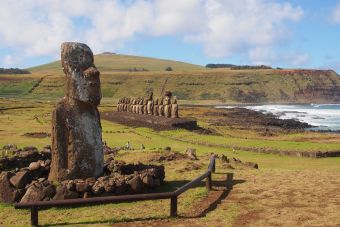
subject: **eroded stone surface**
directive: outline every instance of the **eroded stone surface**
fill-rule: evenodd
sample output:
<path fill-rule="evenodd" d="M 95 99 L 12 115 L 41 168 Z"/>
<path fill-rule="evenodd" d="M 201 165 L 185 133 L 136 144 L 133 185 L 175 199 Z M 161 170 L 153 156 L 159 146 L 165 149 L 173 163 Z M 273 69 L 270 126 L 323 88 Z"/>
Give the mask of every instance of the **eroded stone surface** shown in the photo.
<path fill-rule="evenodd" d="M 7 203 L 12 203 L 14 200 L 15 195 L 14 190 L 11 186 L 9 180 L 10 176 L 11 176 L 9 172 L 2 172 L 0 175 L 0 202 Z"/>

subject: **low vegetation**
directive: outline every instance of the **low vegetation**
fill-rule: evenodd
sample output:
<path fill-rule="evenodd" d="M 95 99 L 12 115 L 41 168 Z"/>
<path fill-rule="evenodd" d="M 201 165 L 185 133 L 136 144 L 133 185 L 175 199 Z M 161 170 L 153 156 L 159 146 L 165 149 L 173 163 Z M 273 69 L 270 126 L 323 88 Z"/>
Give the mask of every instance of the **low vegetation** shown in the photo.
<path fill-rule="evenodd" d="M 0 74 L 29 74 L 31 73 L 27 70 L 25 70 L 17 68 L 0 68 Z"/>

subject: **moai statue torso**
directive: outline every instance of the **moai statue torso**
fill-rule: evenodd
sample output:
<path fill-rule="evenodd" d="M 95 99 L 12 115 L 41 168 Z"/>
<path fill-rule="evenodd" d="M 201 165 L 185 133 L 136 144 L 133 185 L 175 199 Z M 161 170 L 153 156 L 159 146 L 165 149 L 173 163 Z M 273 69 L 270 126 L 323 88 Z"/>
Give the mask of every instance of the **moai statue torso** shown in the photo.
<path fill-rule="evenodd" d="M 144 100 L 142 97 L 139 102 L 139 105 L 138 114 L 144 114 L 144 107 L 143 109 Z"/>
<path fill-rule="evenodd" d="M 143 114 L 146 115 L 148 114 L 147 109 L 148 100 L 146 99 L 144 99 L 143 106 Z"/>
<path fill-rule="evenodd" d="M 124 97 L 123 108 L 123 112 L 126 112 L 127 110 L 127 99 L 128 98 Z"/>
<path fill-rule="evenodd" d="M 92 52 L 87 45 L 79 43 L 63 43 L 61 47 L 61 60 L 64 72 L 66 75 L 65 89 L 66 93 L 65 97 L 59 102 L 53 112 L 52 119 L 52 134 L 51 167 L 49 179 L 55 181 L 61 181 L 67 179 L 97 177 L 101 175 L 103 171 L 103 150 L 100 117 L 97 107 L 101 99 L 99 72 L 94 65 Z"/>
<path fill-rule="evenodd" d="M 130 98 L 129 99 L 128 112 L 132 112 L 132 106 L 133 100 L 134 99 Z"/>
<path fill-rule="evenodd" d="M 121 103 L 121 99 L 119 99 L 118 102 L 117 107 L 117 111 L 120 112 Z"/>
<path fill-rule="evenodd" d="M 161 97 L 160 102 L 158 108 L 158 116 L 164 116 L 164 111 L 163 100 Z"/>
<path fill-rule="evenodd" d="M 136 103 L 134 109 L 134 113 L 138 114 L 139 112 L 139 106 L 140 98 L 136 98 Z"/>
<path fill-rule="evenodd" d="M 134 99 L 133 103 L 132 110 L 133 113 L 137 113 L 137 99 Z"/>
<path fill-rule="evenodd" d="M 134 98 L 131 98 L 130 101 L 129 108 L 129 112 L 133 113 L 131 112 L 133 112 Z"/>
<path fill-rule="evenodd" d="M 164 116 L 166 117 L 170 117 L 171 111 L 170 98 L 169 96 L 165 96 L 163 106 L 164 104 Z"/>
<path fill-rule="evenodd" d="M 170 91 L 166 91 L 165 93 L 165 97 L 163 102 L 164 108 L 164 116 L 167 117 L 171 117 L 171 101 L 172 93 Z"/>
<path fill-rule="evenodd" d="M 171 118 L 177 118 L 179 117 L 178 112 L 178 108 L 177 99 L 175 96 L 173 100 L 172 99 L 171 110 Z"/>
<path fill-rule="evenodd" d="M 153 110 L 153 114 L 154 116 L 158 116 L 158 99 L 156 99 L 154 103 Z"/>
<path fill-rule="evenodd" d="M 151 92 L 150 96 L 147 102 L 147 114 L 149 115 L 153 115 L 153 110 L 154 104 L 153 97 L 153 93 Z"/>

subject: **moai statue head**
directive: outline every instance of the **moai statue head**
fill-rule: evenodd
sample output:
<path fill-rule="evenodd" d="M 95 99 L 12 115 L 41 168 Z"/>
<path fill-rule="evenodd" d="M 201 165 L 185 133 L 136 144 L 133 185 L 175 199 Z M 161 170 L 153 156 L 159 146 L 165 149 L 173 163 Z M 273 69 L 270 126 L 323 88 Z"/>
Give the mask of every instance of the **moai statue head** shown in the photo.
<path fill-rule="evenodd" d="M 142 98 L 140 98 L 139 104 L 142 105 L 144 104 L 144 99 Z"/>
<path fill-rule="evenodd" d="M 153 100 L 153 92 L 150 92 L 150 94 L 148 100 L 151 101 Z"/>
<path fill-rule="evenodd" d="M 158 98 L 156 99 L 154 104 L 157 105 L 158 105 Z"/>
<path fill-rule="evenodd" d="M 147 105 L 148 101 L 148 99 L 144 99 L 143 105 Z"/>
<path fill-rule="evenodd" d="M 91 50 L 86 44 L 71 42 L 66 42 L 61 45 L 61 61 L 64 73 L 66 74 L 66 80 L 65 87 L 66 97 L 75 100 L 90 104 L 95 106 L 99 106 L 102 95 L 101 94 L 99 72 L 94 64 L 94 59 L 93 54 Z"/>
<path fill-rule="evenodd" d="M 171 98 L 172 96 L 172 95 L 171 91 L 166 91 L 165 94 L 165 96 Z"/>
<path fill-rule="evenodd" d="M 177 98 L 178 97 L 174 96 L 171 102 L 171 104 L 177 104 Z"/>
<path fill-rule="evenodd" d="M 160 100 L 159 105 L 163 105 L 163 98 L 160 98 Z"/>

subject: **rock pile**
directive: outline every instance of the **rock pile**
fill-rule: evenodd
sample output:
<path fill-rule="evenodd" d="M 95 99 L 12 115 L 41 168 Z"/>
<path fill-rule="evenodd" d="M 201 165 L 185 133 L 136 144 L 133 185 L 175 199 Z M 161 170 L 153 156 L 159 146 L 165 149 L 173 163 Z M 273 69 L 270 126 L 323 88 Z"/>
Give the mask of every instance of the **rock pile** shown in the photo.
<path fill-rule="evenodd" d="M 32 148 L 31 150 L 21 151 L 16 155 L 10 158 L 3 158 L 0 161 L 6 160 L 6 166 L 11 167 L 0 173 L 0 202 L 10 203 L 17 202 L 26 202 L 56 200 L 78 198 L 84 198 L 96 196 L 115 195 L 124 194 L 139 193 L 158 186 L 163 182 L 165 175 L 164 166 L 146 165 L 140 163 L 128 164 L 122 161 L 115 160 L 111 157 L 106 161 L 103 171 L 103 175 L 97 178 L 93 178 L 66 180 L 57 183 L 48 180 L 50 169 L 51 160 L 49 158 L 50 156 L 47 151 L 39 152 Z M 27 166 L 25 167 L 16 168 L 15 164 Z M 8 160 L 12 161 L 8 165 Z M 31 161 L 28 165 L 28 161 Z"/>
<path fill-rule="evenodd" d="M 50 159 L 45 160 L 38 160 L 30 163 L 28 167 L 26 167 L 10 171 L 5 171 L 1 172 L 0 177 L 0 202 L 12 203 L 13 202 L 19 202 L 40 201 L 45 199 L 49 200 L 51 195 L 54 187 L 50 182 L 46 180 L 50 170 Z"/>
<path fill-rule="evenodd" d="M 7 156 L 6 156 L 0 159 L 0 171 L 5 170 L 17 168 L 21 168 L 25 167 L 38 160 L 40 160 L 44 161 L 49 159 L 50 161 L 51 157 L 50 150 L 51 149 L 49 145 L 45 146 L 43 150 L 44 151 L 39 152 L 37 148 L 32 146 L 26 147 L 22 149 L 17 149 L 16 145 L 12 144 L 8 150 L 9 146 L 9 145 L 4 146 L 3 149 L 11 152 L 6 152 L 8 156 L 9 154 L 14 155 L 9 157 Z"/>
<path fill-rule="evenodd" d="M 240 159 L 233 157 L 229 159 L 228 157 L 222 154 L 220 158 L 222 163 L 226 168 L 235 169 L 234 165 L 235 166 L 240 165 L 238 166 L 248 167 L 252 168 L 257 169 L 259 168 L 257 163 L 251 162 L 242 162 Z"/>

